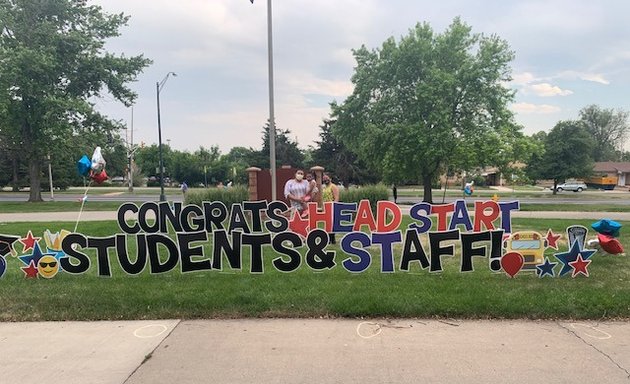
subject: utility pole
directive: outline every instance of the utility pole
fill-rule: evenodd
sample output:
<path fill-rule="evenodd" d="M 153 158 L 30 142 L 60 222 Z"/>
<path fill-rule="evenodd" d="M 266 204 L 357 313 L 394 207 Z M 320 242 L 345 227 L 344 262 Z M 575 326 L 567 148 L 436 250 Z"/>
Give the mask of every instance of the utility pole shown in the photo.
<path fill-rule="evenodd" d="M 129 173 L 128 178 L 129 182 L 128 191 L 133 194 L 133 156 L 135 151 L 133 143 L 133 122 L 134 124 L 133 105 L 131 108 L 131 117 L 130 136 L 130 140 L 128 148 L 128 167 Z"/>

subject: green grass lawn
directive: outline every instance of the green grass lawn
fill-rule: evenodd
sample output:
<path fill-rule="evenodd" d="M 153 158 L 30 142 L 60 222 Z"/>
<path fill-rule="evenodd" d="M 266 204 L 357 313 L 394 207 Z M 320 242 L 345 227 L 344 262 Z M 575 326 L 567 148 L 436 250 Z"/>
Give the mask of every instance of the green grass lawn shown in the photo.
<path fill-rule="evenodd" d="M 630 260 L 628 256 L 612 256 L 594 255 L 589 270 L 591 277 L 538 278 L 531 273 L 521 273 L 514 279 L 489 271 L 487 260 L 476 260 L 474 273 L 459 273 L 459 257 L 443 257 L 444 273 L 432 274 L 413 263 L 410 272 L 380 273 L 380 253 L 373 251 L 372 265 L 365 273 L 351 274 L 339 265 L 348 256 L 338 253 L 335 268 L 322 272 L 313 271 L 303 263 L 295 273 L 276 272 L 270 261 L 277 256 L 270 248 L 264 251 L 265 273 L 257 275 L 249 274 L 249 253 L 244 249 L 242 271 L 229 269 L 224 262 L 224 271 L 207 271 L 183 274 L 178 270 L 159 275 L 151 275 L 146 271 L 137 276 L 126 276 L 111 254 L 113 278 L 102 278 L 97 276 L 94 254 L 92 267 L 86 274 L 78 276 L 61 273 L 52 279 L 25 279 L 16 258 L 8 257 L 8 271 L 0 281 L 0 321 L 74 320 L 184 318 L 279 317 L 426 317 L 551 319 L 558 318 L 597 319 L 630 318 Z M 571 224 L 591 225 L 592 221 L 568 220 L 513 219 L 515 230 L 533 229 L 546 233 L 547 227 L 561 233 Z M 12 223 L 0 226 L 0 233 L 24 235 L 30 228 L 36 236 L 41 236 L 44 230 L 72 229 L 73 223 Z M 119 231 L 115 222 L 84 222 L 81 233 L 91 236 L 109 236 Z M 622 236 L 622 243 L 628 249 L 630 241 Z M 205 254 L 211 258 L 211 249 L 207 244 Z M 400 254 L 402 246 L 396 245 L 394 254 Z M 135 253 L 133 241 L 128 250 Z M 564 242 L 560 250 L 567 250 Z"/>

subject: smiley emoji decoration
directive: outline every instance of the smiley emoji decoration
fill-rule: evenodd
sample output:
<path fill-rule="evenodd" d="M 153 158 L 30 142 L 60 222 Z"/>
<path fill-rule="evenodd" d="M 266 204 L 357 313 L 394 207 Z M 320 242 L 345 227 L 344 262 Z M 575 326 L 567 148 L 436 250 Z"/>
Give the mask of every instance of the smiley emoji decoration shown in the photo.
<path fill-rule="evenodd" d="M 58 273 L 59 269 L 59 262 L 54 256 L 50 255 L 43 255 L 39 260 L 37 264 L 37 269 L 40 276 L 49 279 L 54 277 Z"/>

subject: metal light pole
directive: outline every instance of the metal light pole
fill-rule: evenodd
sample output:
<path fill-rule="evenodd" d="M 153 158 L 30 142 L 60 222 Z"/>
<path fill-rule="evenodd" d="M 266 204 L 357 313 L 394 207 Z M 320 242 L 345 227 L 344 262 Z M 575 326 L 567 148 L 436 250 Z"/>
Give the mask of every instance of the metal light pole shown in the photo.
<path fill-rule="evenodd" d="M 133 191 L 133 158 L 135 150 L 133 147 L 133 123 L 134 125 L 133 116 L 133 107 L 131 107 L 131 117 L 130 138 L 128 158 L 128 166 L 129 170 L 128 179 L 129 183 L 128 190 L 131 194 Z"/>
<path fill-rule="evenodd" d="M 166 201 L 164 190 L 163 164 L 162 141 L 161 129 L 160 110 L 160 98 L 159 98 L 161 90 L 166 82 L 170 75 L 177 76 L 174 72 L 168 72 L 162 81 L 156 83 L 157 107 L 158 136 L 159 144 L 159 158 L 160 180 L 160 201 Z"/>
<path fill-rule="evenodd" d="M 276 143 L 275 132 L 274 99 L 273 72 L 273 50 L 272 27 L 272 4 L 271 0 L 267 0 L 267 5 L 268 42 L 268 55 L 269 87 L 269 133 L 270 155 L 271 182 L 272 194 L 272 200 L 276 200 L 277 196 L 276 189 L 277 189 L 276 156 L 276 150 L 275 145 Z"/>

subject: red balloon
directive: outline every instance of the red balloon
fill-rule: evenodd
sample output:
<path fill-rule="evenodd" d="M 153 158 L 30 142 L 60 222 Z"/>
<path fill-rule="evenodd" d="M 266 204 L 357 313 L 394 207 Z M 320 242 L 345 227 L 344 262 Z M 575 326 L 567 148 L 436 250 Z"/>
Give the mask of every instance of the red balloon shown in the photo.
<path fill-rule="evenodd" d="M 513 278 L 522 268 L 524 264 L 524 260 L 523 256 L 519 253 L 515 252 L 510 252 L 502 256 L 501 261 L 501 266 L 508 275 Z"/>
<path fill-rule="evenodd" d="M 108 174 L 107 176 L 106 172 L 104 168 L 102 171 L 98 173 L 92 172 L 91 177 L 97 184 L 101 184 L 103 182 L 108 179 Z"/>
<path fill-rule="evenodd" d="M 599 233 L 597 235 L 601 248 L 606 252 L 615 255 L 624 253 L 623 247 L 619 241 L 615 238 L 611 236 L 604 234 Z"/>

